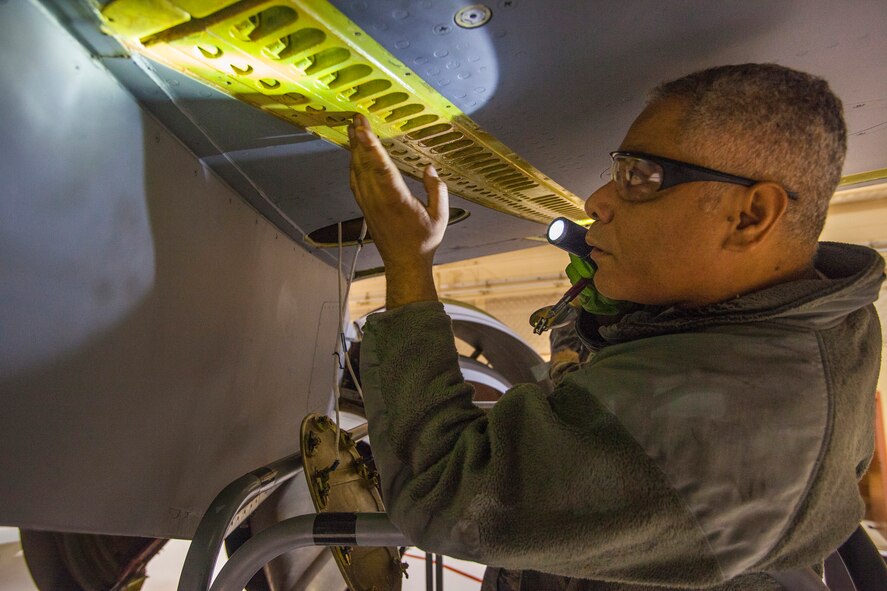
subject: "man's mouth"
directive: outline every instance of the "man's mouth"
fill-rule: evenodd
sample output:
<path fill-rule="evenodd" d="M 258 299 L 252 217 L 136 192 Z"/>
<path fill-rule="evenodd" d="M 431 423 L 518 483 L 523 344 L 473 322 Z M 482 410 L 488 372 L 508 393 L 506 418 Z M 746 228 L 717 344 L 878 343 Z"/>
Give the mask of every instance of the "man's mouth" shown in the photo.
<path fill-rule="evenodd" d="M 610 254 L 610 252 L 603 248 L 594 240 L 590 240 L 586 236 L 586 243 L 593 247 L 592 255 L 594 252 L 598 252 L 602 254 Z"/>
<path fill-rule="evenodd" d="M 611 257 L 610 253 L 594 247 L 588 257 L 594 262 L 599 264 L 601 260 Z"/>

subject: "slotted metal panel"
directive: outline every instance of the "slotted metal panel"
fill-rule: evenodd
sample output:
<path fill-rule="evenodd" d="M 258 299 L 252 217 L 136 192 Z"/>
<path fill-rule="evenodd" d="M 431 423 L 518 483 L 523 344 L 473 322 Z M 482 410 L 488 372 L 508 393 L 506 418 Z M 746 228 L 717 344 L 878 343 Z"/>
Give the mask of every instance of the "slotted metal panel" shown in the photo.
<path fill-rule="evenodd" d="M 117 0 L 102 11 L 106 26 L 129 50 L 154 59 L 343 147 L 349 144 L 345 126 L 355 113 L 365 113 L 401 171 L 420 179 L 424 168 L 431 162 L 452 191 L 473 202 L 528 220 L 543 223 L 561 215 L 577 220 L 585 218 L 581 200 L 543 174 L 478 125 L 333 6 L 316 0 L 268 0 L 224 1 L 202 2 L 192 8 L 188 2 L 168 2 L 159 9 L 150 0 Z"/>

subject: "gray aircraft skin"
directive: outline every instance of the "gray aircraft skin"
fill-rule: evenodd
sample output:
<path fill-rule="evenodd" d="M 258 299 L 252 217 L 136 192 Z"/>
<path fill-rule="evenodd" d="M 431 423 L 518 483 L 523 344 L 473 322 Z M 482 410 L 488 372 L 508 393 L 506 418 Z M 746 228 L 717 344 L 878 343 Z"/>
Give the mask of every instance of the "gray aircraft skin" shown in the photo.
<path fill-rule="evenodd" d="M 95 9 L 108 1 L 10 0 L 0 3 L 0 76 L 4 87 L 0 103 L 0 402 L 0 524 L 31 529 L 189 539 L 214 496 L 237 476 L 297 451 L 302 417 L 332 410 L 338 303 L 337 249 L 318 247 L 304 237 L 317 229 L 361 216 L 348 187 L 348 153 L 340 147 L 174 70 L 130 53 L 103 31 Z M 887 169 L 887 3 L 880 1 L 595 1 L 489 0 L 490 21 L 473 29 L 455 25 L 454 15 L 472 2 L 449 0 L 334 0 L 331 4 L 493 137 L 558 184 L 583 199 L 603 183 L 600 174 L 653 85 L 720 63 L 773 62 L 823 76 L 843 100 L 850 136 L 844 175 Z M 440 263 L 537 246 L 545 225 L 496 211 L 460 197 L 454 188 L 451 205 L 471 214 L 450 228 L 435 260 Z M 360 253 L 357 270 L 369 272 L 382 262 L 370 243 Z M 417 196 L 423 194 L 420 182 L 407 179 Z M 350 262 L 355 247 L 344 248 L 344 261 Z"/>

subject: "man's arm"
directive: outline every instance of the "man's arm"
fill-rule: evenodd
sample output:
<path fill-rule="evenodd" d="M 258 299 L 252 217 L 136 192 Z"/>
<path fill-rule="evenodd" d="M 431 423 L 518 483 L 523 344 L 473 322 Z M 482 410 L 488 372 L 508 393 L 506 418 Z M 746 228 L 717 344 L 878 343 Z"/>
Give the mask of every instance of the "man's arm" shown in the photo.
<path fill-rule="evenodd" d="M 361 371 L 371 441 L 382 480 L 386 508 L 393 521 L 421 548 L 497 566 L 538 570 L 578 577 L 679 585 L 719 582 L 723 576 L 692 516 L 656 465 L 619 422 L 586 390 L 569 379 L 549 396 L 539 387 L 528 383 L 511 389 L 487 414 L 472 406 L 473 389 L 462 380 L 449 319 L 438 302 L 415 302 L 368 318 L 361 353 Z"/>

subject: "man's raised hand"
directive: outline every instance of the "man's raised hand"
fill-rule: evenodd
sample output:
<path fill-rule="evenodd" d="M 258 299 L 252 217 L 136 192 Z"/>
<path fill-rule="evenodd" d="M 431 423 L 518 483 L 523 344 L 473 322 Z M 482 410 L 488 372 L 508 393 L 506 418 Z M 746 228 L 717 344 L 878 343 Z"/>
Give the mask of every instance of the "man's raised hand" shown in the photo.
<path fill-rule="evenodd" d="M 358 113 L 348 129 L 351 149 L 350 184 L 358 204 L 364 214 L 368 229 L 384 263 L 387 281 L 387 305 L 389 309 L 412 302 L 437 299 L 431 272 L 434 253 L 442 241 L 448 221 L 449 212 L 447 187 L 431 164 L 425 169 L 423 180 L 428 200 L 427 206 L 411 194 L 397 168 L 372 130 L 367 119 Z"/>

